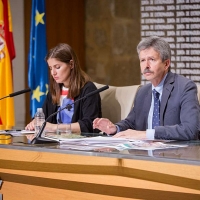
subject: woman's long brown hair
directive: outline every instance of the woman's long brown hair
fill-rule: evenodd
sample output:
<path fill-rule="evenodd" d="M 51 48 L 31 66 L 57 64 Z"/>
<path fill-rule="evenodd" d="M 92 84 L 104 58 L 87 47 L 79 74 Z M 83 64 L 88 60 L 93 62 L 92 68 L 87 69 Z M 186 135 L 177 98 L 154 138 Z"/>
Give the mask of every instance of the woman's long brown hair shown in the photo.
<path fill-rule="evenodd" d="M 71 70 L 69 86 L 68 98 L 74 98 L 80 94 L 80 91 L 83 86 L 90 80 L 89 76 L 81 69 L 78 58 L 73 49 L 68 44 L 60 43 L 55 47 L 49 50 L 49 51 L 45 59 L 46 61 L 50 58 L 54 58 L 59 61 L 69 64 L 71 59 L 72 60 L 73 60 L 74 65 L 72 69 Z M 51 74 L 50 75 L 50 85 L 49 87 L 52 98 L 54 104 L 59 104 L 60 100 L 61 91 L 63 84 L 59 83 L 56 82 L 53 78 Z"/>

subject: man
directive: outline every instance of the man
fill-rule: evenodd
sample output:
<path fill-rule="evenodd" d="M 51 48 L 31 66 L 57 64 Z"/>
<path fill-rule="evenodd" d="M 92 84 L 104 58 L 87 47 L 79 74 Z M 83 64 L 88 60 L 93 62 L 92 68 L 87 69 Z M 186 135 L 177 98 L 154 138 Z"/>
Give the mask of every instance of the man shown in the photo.
<path fill-rule="evenodd" d="M 96 118 L 93 122 L 93 128 L 97 128 L 108 134 L 117 134 L 113 137 L 118 137 L 138 139 L 155 139 L 178 140 L 192 140 L 198 138 L 200 118 L 199 105 L 197 97 L 197 88 L 194 82 L 180 75 L 170 72 L 171 52 L 169 44 L 161 38 L 154 36 L 145 39 L 140 42 L 137 47 L 137 51 L 139 56 L 141 71 L 146 79 L 152 83 L 150 83 L 145 85 L 140 88 L 136 95 L 134 103 L 134 107 L 129 114 L 126 119 L 114 124 L 110 120 L 103 118 Z"/>

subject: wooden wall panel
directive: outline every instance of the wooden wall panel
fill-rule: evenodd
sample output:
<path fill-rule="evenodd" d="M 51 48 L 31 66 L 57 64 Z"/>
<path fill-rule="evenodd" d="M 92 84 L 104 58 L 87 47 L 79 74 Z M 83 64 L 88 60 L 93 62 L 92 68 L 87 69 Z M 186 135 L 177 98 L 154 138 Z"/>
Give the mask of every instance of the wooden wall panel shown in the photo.
<path fill-rule="evenodd" d="M 84 21 L 85 23 L 84 14 L 84 0 L 46 0 L 46 10 L 47 16 L 46 14 L 47 20 L 47 37 L 48 47 L 51 48 L 55 46 L 59 43 L 62 42 L 67 43 L 74 48 L 74 49 L 78 55 L 82 68 L 84 69 L 85 56 L 84 53 Z"/>

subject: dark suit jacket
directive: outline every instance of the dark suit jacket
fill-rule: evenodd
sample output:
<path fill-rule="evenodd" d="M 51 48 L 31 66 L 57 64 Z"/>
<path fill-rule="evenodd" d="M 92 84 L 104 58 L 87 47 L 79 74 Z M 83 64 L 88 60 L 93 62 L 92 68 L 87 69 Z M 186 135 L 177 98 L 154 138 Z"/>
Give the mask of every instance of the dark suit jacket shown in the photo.
<path fill-rule="evenodd" d="M 169 72 L 164 82 L 161 102 L 160 113 L 160 126 L 155 127 L 155 138 L 158 139 L 188 140 L 197 139 L 199 131 L 200 123 L 200 112 L 199 103 L 197 97 L 197 88 L 196 84 L 192 81 L 180 75 Z M 134 107 L 129 114 L 125 120 L 123 120 L 116 124 L 120 129 L 122 131 L 129 129 L 139 130 L 143 131 L 147 129 L 148 125 L 148 114 L 150 109 L 152 97 L 152 84 L 148 84 L 141 87 L 137 93 L 135 99 L 134 103 Z"/>
<path fill-rule="evenodd" d="M 98 117 L 102 117 L 101 106 L 101 101 L 100 96 L 99 94 L 95 94 L 77 102 L 74 105 L 74 113 L 72 117 L 72 123 L 77 122 L 79 122 L 81 132 L 90 132 L 92 133 L 97 131 L 98 130 L 93 130 L 93 120 Z M 45 119 L 49 116 L 57 111 L 59 107 L 58 105 L 52 103 L 52 98 L 50 93 L 48 93 L 45 101 L 43 105 L 43 110 L 45 115 Z M 95 83 L 88 81 L 81 90 L 79 96 L 75 97 L 74 101 L 75 101 L 83 97 L 87 94 L 98 89 L 96 87 L 94 84 Z M 48 122 L 56 124 L 57 123 L 56 116 L 55 114 L 54 116 L 49 118 Z"/>

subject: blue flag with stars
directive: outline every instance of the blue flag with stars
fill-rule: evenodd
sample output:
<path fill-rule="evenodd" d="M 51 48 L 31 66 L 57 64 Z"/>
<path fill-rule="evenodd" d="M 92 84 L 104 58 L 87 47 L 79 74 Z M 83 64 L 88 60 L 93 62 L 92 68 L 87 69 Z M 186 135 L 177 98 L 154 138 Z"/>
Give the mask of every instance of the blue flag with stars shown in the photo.
<path fill-rule="evenodd" d="M 47 53 L 46 27 L 46 21 L 45 4 L 45 0 L 32 0 L 32 10 L 31 19 L 30 42 L 30 46 L 28 60 L 29 67 L 28 74 L 28 84 L 32 91 L 30 101 L 30 113 L 33 118 L 37 110 L 37 108 L 42 107 L 48 91 L 48 68 L 47 64 L 45 60 L 45 57 Z"/>

